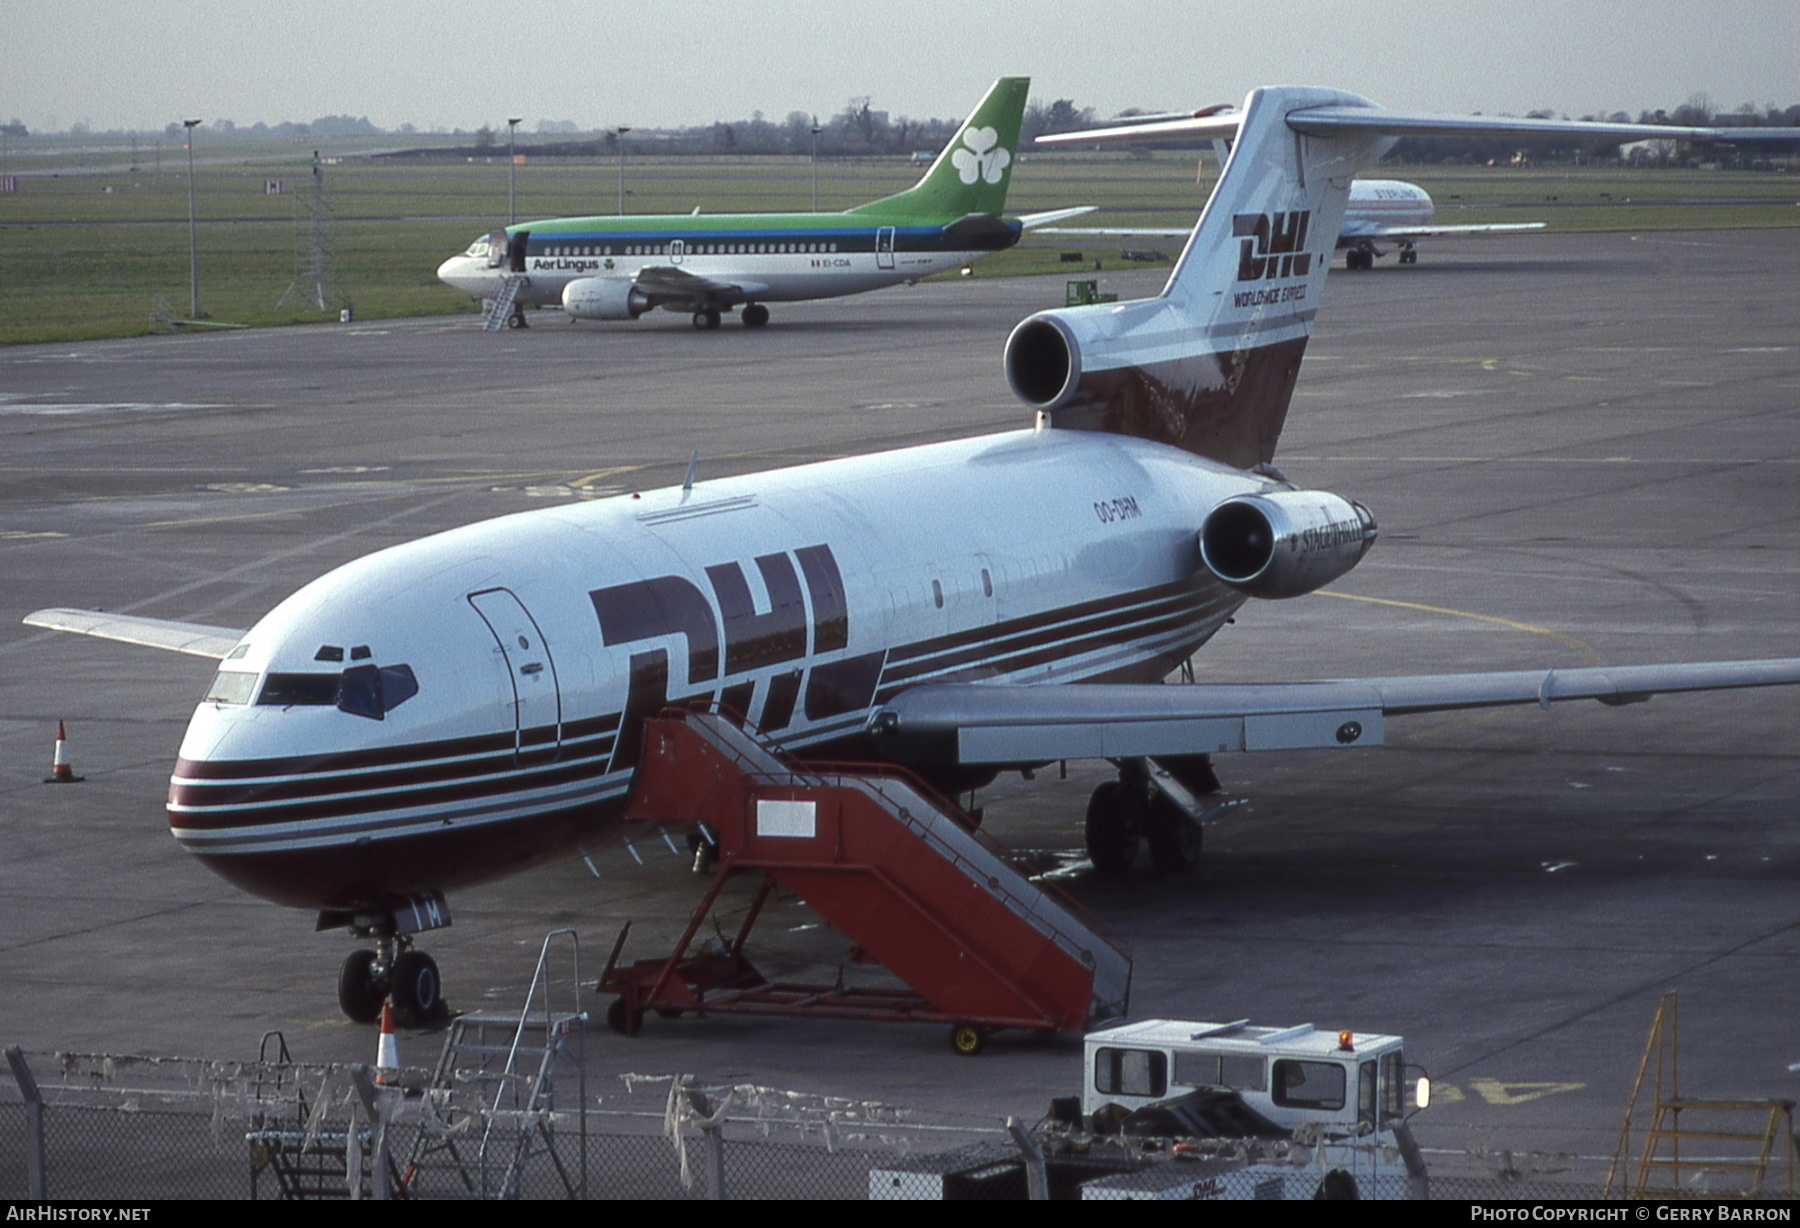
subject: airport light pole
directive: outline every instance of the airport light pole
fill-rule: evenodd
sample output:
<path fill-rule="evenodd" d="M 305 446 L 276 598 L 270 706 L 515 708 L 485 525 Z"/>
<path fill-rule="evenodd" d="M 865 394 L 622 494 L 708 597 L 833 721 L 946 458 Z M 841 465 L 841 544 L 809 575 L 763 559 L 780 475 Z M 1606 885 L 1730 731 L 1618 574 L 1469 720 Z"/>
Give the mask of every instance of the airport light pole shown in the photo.
<path fill-rule="evenodd" d="M 817 139 L 822 129 L 818 124 L 815 115 L 811 129 L 811 162 L 812 184 L 812 211 L 818 213 Z"/>
<path fill-rule="evenodd" d="M 521 122 L 521 118 L 509 118 L 507 122 L 509 129 L 509 226 L 516 223 L 516 127 Z"/>
<path fill-rule="evenodd" d="M 188 154 L 188 179 L 190 238 L 190 288 L 191 294 L 190 319 L 198 319 L 200 315 L 197 264 L 197 239 L 193 150 L 194 128 L 204 121 L 199 119 L 183 120 Z"/>
<path fill-rule="evenodd" d="M 625 146 L 624 137 L 632 129 L 628 126 L 619 126 L 614 129 L 617 138 L 618 172 L 618 212 L 621 217 L 625 214 Z"/>

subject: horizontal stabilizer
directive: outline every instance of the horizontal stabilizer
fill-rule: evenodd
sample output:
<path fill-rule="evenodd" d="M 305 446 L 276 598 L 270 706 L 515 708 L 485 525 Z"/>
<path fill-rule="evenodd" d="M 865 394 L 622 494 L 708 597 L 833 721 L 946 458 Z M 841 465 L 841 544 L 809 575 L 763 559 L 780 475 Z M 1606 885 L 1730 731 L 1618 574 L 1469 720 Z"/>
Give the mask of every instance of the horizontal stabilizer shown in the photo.
<path fill-rule="evenodd" d="M 905 759 L 909 740 L 924 749 L 953 736 L 957 763 L 1029 763 L 1068 758 L 1102 758 L 1377 745 L 1383 743 L 1385 717 L 1454 710 L 1595 699 L 1612 706 L 1647 701 L 1653 694 L 1800 684 L 1800 658 L 1354 679 L 1281 684 L 1012 686 L 969 683 L 920 686 L 896 696 L 872 718 L 871 733 Z"/>
<path fill-rule="evenodd" d="M 1020 215 L 1018 219 L 1024 229 L 1030 231 L 1061 221 L 1096 211 L 1098 206 L 1080 206 Z"/>
<path fill-rule="evenodd" d="M 93 636 L 117 641 L 215 659 L 224 659 L 248 633 L 244 630 L 202 624 L 85 610 L 51 608 L 33 612 L 22 620 L 26 625 Z"/>
<path fill-rule="evenodd" d="M 1800 127 L 1708 127 L 1558 120 L 1523 117 L 1433 114 L 1393 111 L 1371 106 L 1327 105 L 1296 110 L 1286 117 L 1287 127 L 1299 134 L 1322 137 L 1381 136 L 1395 137 L 1514 136 L 1522 138 L 1553 138 L 1558 136 L 1628 142 L 1663 139 L 1738 142 L 1800 139 Z M 1041 136 L 1035 144 L 1054 147 L 1101 143 L 1235 138 L 1243 112 L 1235 112 L 1115 126 Z"/>
<path fill-rule="evenodd" d="M 1547 224 L 1543 222 L 1490 224 L 1430 225 L 1412 226 L 1371 224 L 1362 226 L 1350 221 L 1345 226 L 1339 240 L 1368 239 L 1411 240 L 1422 238 L 1452 238 L 1527 231 L 1544 229 Z"/>

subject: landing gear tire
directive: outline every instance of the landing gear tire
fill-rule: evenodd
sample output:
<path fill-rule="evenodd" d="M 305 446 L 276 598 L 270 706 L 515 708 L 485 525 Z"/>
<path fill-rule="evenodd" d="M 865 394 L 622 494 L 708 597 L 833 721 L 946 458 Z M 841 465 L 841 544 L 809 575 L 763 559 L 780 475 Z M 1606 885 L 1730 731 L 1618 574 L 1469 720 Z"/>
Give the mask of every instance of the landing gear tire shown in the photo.
<path fill-rule="evenodd" d="M 1126 872 L 1136 859 L 1141 823 L 1138 811 L 1140 807 L 1132 791 L 1119 781 L 1108 781 L 1095 788 L 1087 807 L 1085 831 L 1087 850 L 1097 872 L 1105 876 L 1117 876 Z"/>
<path fill-rule="evenodd" d="M 434 959 L 424 952 L 409 950 L 401 954 L 395 961 L 389 977 L 389 995 L 393 1005 L 397 1023 L 406 1027 L 416 1027 L 437 1018 L 443 1011 L 440 973 Z"/>
<path fill-rule="evenodd" d="M 770 313 L 766 306 L 759 304 L 745 305 L 741 312 L 741 319 L 744 326 L 750 328 L 761 328 L 768 323 Z"/>
<path fill-rule="evenodd" d="M 1398 262 L 1403 265 L 1412 265 L 1417 263 L 1418 255 L 1416 249 L 1407 248 L 1400 251 L 1398 258 Z"/>
<path fill-rule="evenodd" d="M 352 952 L 342 964 L 338 982 L 338 999 L 343 1015 L 354 1023 L 374 1023 L 379 1017 L 387 988 L 372 975 L 377 954 L 372 950 L 363 949 Z"/>
<path fill-rule="evenodd" d="M 606 1020 L 609 1027 L 618 1034 L 629 1037 L 634 1036 L 641 1030 L 643 1015 L 641 1010 L 633 1009 L 622 996 L 615 1000 L 607 1009 Z"/>
<path fill-rule="evenodd" d="M 1148 844 L 1152 864 L 1159 873 L 1175 873 L 1193 868 L 1201 859 L 1204 830 L 1165 795 L 1159 792 L 1150 804 L 1147 826 Z"/>
<path fill-rule="evenodd" d="M 1364 250 L 1352 248 L 1346 253 L 1346 270 L 1363 270 L 1372 268 L 1374 263 L 1373 253 Z"/>
<path fill-rule="evenodd" d="M 950 1035 L 950 1044 L 953 1051 L 960 1056 L 976 1056 L 983 1052 L 987 1046 L 988 1034 L 986 1029 L 974 1024 L 964 1023 L 953 1026 Z"/>
<path fill-rule="evenodd" d="M 697 330 L 709 331 L 719 328 L 721 316 L 718 310 L 711 308 L 704 308 L 695 312 L 692 318 L 693 325 Z"/>
<path fill-rule="evenodd" d="M 516 309 L 508 318 L 508 327 L 514 329 L 523 329 L 528 327 L 528 323 L 523 311 Z"/>

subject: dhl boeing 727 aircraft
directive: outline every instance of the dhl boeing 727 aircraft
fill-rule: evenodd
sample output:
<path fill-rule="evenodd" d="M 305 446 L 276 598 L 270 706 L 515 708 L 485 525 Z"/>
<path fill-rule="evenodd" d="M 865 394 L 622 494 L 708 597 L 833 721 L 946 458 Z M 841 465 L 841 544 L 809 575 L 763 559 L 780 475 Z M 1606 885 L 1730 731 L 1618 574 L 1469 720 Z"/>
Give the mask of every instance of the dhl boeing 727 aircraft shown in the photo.
<path fill-rule="evenodd" d="M 835 213 L 601 216 L 530 222 L 478 237 L 467 251 L 441 264 L 439 279 L 477 298 L 498 302 L 516 327 L 523 324 L 526 305 L 560 305 L 572 319 L 634 320 L 652 309 L 691 312 L 696 328 L 717 328 L 723 313 L 740 306 L 743 324 L 758 328 L 769 321 L 767 303 L 843 296 L 925 278 L 1016 245 L 1022 231 L 1089 211 L 1079 207 L 1017 217 L 1003 216 L 1030 79 L 1000 78 L 915 186 L 893 196 Z"/>
<path fill-rule="evenodd" d="M 621 823 L 649 717 L 670 701 L 728 705 L 789 751 L 905 761 L 946 786 L 1064 758 L 1109 758 L 1120 770 L 1089 801 L 1088 850 L 1102 870 L 1128 864 L 1145 837 L 1158 864 L 1176 866 L 1195 855 L 1211 754 L 1381 744 L 1387 721 L 1413 713 L 1590 698 L 1619 705 L 1664 692 L 1800 684 L 1800 658 L 1213 686 L 1161 683 L 1249 600 L 1299 597 L 1350 571 L 1376 541 L 1373 514 L 1342 494 L 1296 488 L 1271 467 L 1355 175 L 1401 133 L 1613 127 L 1398 114 L 1342 91 L 1275 86 L 1251 92 L 1240 111 L 1193 121 L 1202 136 L 1234 138 L 1230 159 L 1163 291 L 1151 299 L 1042 311 L 1016 326 L 1004 351 L 1008 382 L 1037 418 L 1025 429 L 504 516 L 376 552 L 313 580 L 247 630 L 66 610 L 40 610 L 25 621 L 219 658 L 220 667 L 181 744 L 166 808 L 175 839 L 234 884 L 373 941 L 344 962 L 338 996 L 351 1018 L 372 1018 L 384 996 L 414 1018 L 438 1004 L 438 969 L 414 936 L 448 921 L 443 894 L 564 854 Z"/>

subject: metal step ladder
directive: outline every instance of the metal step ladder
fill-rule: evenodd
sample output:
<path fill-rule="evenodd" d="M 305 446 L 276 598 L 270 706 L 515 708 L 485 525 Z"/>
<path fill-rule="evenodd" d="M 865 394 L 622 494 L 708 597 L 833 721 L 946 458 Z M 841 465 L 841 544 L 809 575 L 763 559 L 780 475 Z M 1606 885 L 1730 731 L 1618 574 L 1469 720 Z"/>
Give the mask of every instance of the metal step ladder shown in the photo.
<path fill-rule="evenodd" d="M 682 960 L 699 924 L 698 913 L 675 956 L 603 975 L 601 989 L 620 993 L 624 1016 L 612 1022 L 633 1031 L 642 1011 L 813 1013 L 848 1018 L 902 1018 L 1004 1028 L 1082 1030 L 1127 1013 L 1131 971 L 1130 956 L 1070 899 L 1020 873 L 997 842 L 976 830 L 969 818 L 906 771 L 877 764 L 833 765 L 791 761 L 777 748 L 720 714 L 672 711 L 646 723 L 638 781 L 626 818 L 643 821 L 703 823 L 716 843 L 721 872 L 704 910 L 730 874 L 755 873 L 793 893 L 854 942 L 866 961 L 880 964 L 911 988 L 912 1001 L 886 1000 L 840 986 L 816 988 L 759 985 L 741 949 L 747 928 L 732 947 L 729 970 Z"/>
<path fill-rule="evenodd" d="M 526 276 L 518 274 L 508 275 L 497 297 L 490 301 L 482 331 L 500 331 L 506 327 L 508 319 L 514 312 L 519 291 L 530 281 Z"/>
<path fill-rule="evenodd" d="M 452 1020 L 427 1094 L 444 1129 L 421 1131 L 406 1169 L 409 1189 L 431 1189 L 431 1196 L 509 1199 L 546 1196 L 541 1189 L 525 1190 L 524 1181 L 540 1160 L 547 1160 L 565 1197 L 586 1198 L 586 1131 L 583 1117 L 575 1144 L 559 1146 L 556 1131 L 559 1076 L 574 1076 L 572 1107 L 578 1110 L 585 1098 L 584 1031 L 588 1015 L 575 1009 L 556 1011 L 551 998 L 561 996 L 572 1007 L 579 995 L 579 946 L 574 930 L 553 931 L 545 938 L 524 1009 L 518 1012 L 470 1012 Z M 567 985 L 553 986 L 549 974 L 550 958 L 559 939 L 566 939 L 570 970 Z"/>

